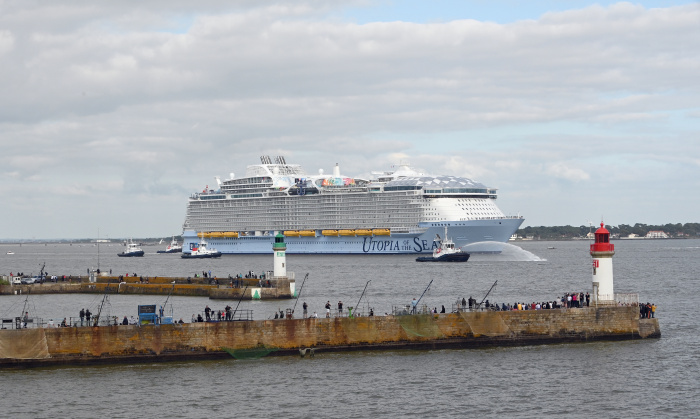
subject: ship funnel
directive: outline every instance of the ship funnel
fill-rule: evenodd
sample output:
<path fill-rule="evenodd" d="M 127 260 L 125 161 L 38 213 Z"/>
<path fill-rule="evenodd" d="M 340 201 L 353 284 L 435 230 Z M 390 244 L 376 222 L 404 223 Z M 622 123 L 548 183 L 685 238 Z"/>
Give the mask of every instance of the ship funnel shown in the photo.
<path fill-rule="evenodd" d="M 340 171 L 338 163 L 336 163 L 336 164 L 333 171 L 333 177 L 337 178 L 340 177 Z"/>
<path fill-rule="evenodd" d="M 233 172 L 231 172 L 230 174 L 230 178 L 232 181 L 235 177 Z"/>

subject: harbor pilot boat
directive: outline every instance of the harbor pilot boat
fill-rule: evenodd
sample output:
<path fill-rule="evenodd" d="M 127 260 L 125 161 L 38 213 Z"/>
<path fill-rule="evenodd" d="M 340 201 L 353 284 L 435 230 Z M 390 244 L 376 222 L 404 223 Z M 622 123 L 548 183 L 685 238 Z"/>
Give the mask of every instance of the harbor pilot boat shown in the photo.
<path fill-rule="evenodd" d="M 202 236 L 198 243 L 192 243 L 190 246 L 190 253 L 183 253 L 180 257 L 190 259 L 213 258 L 219 258 L 222 254 L 221 252 L 213 248 L 207 248 L 207 243 Z"/>
<path fill-rule="evenodd" d="M 455 244 L 451 239 L 447 237 L 447 229 L 445 226 L 445 237 L 443 240 L 437 233 L 434 242 L 436 242 L 438 246 L 434 248 L 432 256 L 417 257 L 415 261 L 422 262 L 464 262 L 468 261 L 470 254 L 463 251 L 459 248 L 456 248 Z"/>
<path fill-rule="evenodd" d="M 177 253 L 182 252 L 182 247 L 175 238 L 174 235 L 170 244 L 169 244 L 165 250 L 158 250 L 157 253 Z"/>
<path fill-rule="evenodd" d="M 135 243 L 130 239 L 130 241 L 126 243 L 126 248 L 123 252 L 119 253 L 118 254 L 119 257 L 140 257 L 144 256 L 144 251 Z"/>

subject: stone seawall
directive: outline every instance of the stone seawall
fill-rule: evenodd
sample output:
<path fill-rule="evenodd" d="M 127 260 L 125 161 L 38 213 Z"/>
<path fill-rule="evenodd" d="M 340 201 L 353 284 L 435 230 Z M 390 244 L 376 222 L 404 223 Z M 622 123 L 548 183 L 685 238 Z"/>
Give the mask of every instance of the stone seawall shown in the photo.
<path fill-rule="evenodd" d="M 182 283 L 173 284 L 164 282 L 148 283 L 129 282 L 119 283 L 91 283 L 87 282 L 81 283 L 50 283 L 27 285 L 0 285 L 0 295 L 25 294 L 68 294 L 73 293 L 116 294 L 139 295 L 167 295 L 190 296 L 201 296 L 213 299 L 239 299 L 243 293 L 243 300 L 260 299 L 288 299 L 293 298 L 289 280 L 278 280 L 275 287 L 263 288 L 252 287 L 247 289 L 243 288 L 231 288 L 224 285 L 213 285 L 197 283 L 190 284 Z"/>
<path fill-rule="evenodd" d="M 228 357 L 299 354 L 299 348 L 313 348 L 317 351 L 337 351 L 400 348 L 470 348 L 488 346 L 506 346 L 603 340 L 622 340 L 661 337 L 658 319 L 639 319 L 637 307 L 611 307 L 605 308 L 496 312 L 469 312 L 445 314 L 350 318 L 274 320 L 149 326 L 125 326 L 58 328 L 25 330 L 0 330 L 0 367 L 85 363 L 142 362 Z"/>

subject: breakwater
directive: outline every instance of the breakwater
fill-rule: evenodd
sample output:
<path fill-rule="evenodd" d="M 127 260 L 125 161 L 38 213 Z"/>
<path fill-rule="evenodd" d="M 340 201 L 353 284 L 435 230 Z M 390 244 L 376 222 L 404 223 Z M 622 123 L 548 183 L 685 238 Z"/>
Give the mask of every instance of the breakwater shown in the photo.
<path fill-rule="evenodd" d="M 594 307 L 579 309 L 512 311 L 481 311 L 440 314 L 346 318 L 294 319 L 254 321 L 215 322 L 163 325 L 49 328 L 14 330 L 0 330 L 0 367 L 69 364 L 118 363 L 221 358 L 230 356 L 245 358 L 269 355 L 298 355 L 300 349 L 312 348 L 315 352 L 384 349 L 468 348 L 611 340 L 625 340 L 661 337 L 658 319 L 640 319 L 637 307 Z"/>
<path fill-rule="evenodd" d="M 228 280 L 217 285 L 202 281 L 188 283 L 186 278 L 157 277 L 148 279 L 148 284 L 135 279 L 120 282 L 115 278 L 100 278 L 98 282 L 93 283 L 87 282 L 46 282 L 42 284 L 20 285 L 0 285 L 0 295 L 27 294 L 68 294 L 77 293 L 143 295 L 167 295 L 208 297 L 212 299 L 237 299 L 241 297 L 245 300 L 262 299 L 288 299 L 294 296 L 294 280 L 278 279 L 260 284 L 259 280 L 239 280 L 236 287 L 231 287 Z"/>

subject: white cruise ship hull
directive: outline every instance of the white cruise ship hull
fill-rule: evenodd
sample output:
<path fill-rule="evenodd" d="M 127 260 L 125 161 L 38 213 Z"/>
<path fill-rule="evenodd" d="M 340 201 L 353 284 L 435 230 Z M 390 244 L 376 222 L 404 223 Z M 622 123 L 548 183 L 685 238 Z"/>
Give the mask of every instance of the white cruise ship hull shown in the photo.
<path fill-rule="evenodd" d="M 337 163 L 331 174 L 308 175 L 298 164 L 287 164 L 283 157 L 261 156 L 261 164 L 248 166 L 244 178 L 232 176 L 223 182 L 217 177 L 217 188 L 211 189 L 207 186 L 199 193 L 193 193 L 188 200 L 187 215 L 183 225 L 184 253 L 204 237 L 223 254 L 271 254 L 275 235 L 283 233 L 289 254 L 430 254 L 438 244 L 434 240 L 447 229 L 456 246 L 470 253 L 498 253 L 522 223 L 522 217 L 508 217 L 496 206 L 497 190 L 467 178 L 456 176 L 424 174 L 404 164 L 391 171 L 372 173 L 377 177 L 369 180 L 341 175 Z"/>
<path fill-rule="evenodd" d="M 285 237 L 287 254 L 431 254 L 437 244 L 434 240 L 437 234 L 443 234 L 447 225 L 450 236 L 458 247 L 469 253 L 500 253 L 504 244 L 523 222 L 523 218 L 504 218 L 500 219 L 477 220 L 433 223 L 420 223 L 419 228 L 420 232 L 408 233 L 392 233 L 388 236 L 324 236 L 320 230 L 316 232 L 316 237 Z M 266 233 L 233 238 L 207 238 L 208 242 L 223 254 L 271 254 L 276 232 Z M 186 230 L 183 235 L 184 241 L 183 251 L 187 253 L 191 243 L 197 243 L 199 239 L 196 231 Z"/>

